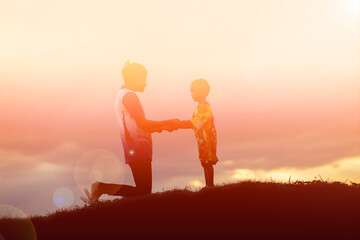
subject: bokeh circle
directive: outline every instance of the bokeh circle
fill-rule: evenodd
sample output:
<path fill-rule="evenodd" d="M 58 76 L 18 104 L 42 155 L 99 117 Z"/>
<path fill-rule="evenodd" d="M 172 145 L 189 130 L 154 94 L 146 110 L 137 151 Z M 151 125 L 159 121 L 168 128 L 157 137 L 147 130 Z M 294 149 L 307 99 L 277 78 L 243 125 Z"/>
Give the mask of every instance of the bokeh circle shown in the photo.
<path fill-rule="evenodd" d="M 74 193 L 68 188 L 64 187 L 60 187 L 54 192 L 53 197 L 53 201 L 55 205 L 59 208 L 66 208 L 72 206 L 74 202 Z"/>
<path fill-rule="evenodd" d="M 122 182 L 124 175 L 124 166 L 122 162 L 117 155 L 112 152 L 105 149 L 95 149 L 87 152 L 79 158 L 75 165 L 74 172 L 74 176 L 77 187 L 82 192 L 85 187 L 89 188 L 93 182 L 99 181 L 102 182 L 111 183 Z"/>
<path fill-rule="evenodd" d="M 1 225 L 0 234 L 0 239 L 3 240 L 13 239 L 30 240 L 36 240 L 37 236 L 36 237 L 36 232 L 33 224 L 30 218 L 21 210 L 13 206 L 8 205 L 0 204 L 0 227 Z"/>

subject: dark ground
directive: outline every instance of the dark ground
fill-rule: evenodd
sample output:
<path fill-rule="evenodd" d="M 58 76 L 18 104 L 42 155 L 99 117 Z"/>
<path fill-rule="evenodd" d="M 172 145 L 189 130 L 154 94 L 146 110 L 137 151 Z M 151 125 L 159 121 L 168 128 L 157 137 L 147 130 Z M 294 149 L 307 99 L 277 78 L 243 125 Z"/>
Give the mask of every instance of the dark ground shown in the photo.
<path fill-rule="evenodd" d="M 320 181 L 291 183 L 259 182 L 246 181 L 238 183 L 220 186 L 195 192 L 188 190 L 175 190 L 139 197 L 102 202 L 87 207 L 53 213 L 46 216 L 31 217 L 39 240 L 48 239 L 159 239 L 255 239 L 312 239 L 316 240 L 323 239 L 360 239 L 360 184 L 329 183 Z M 24 232 L 22 225 L 24 221 L 7 219 L 1 219 L 0 224 L 0 240 L 21 239 L 32 239 L 29 233 Z"/>

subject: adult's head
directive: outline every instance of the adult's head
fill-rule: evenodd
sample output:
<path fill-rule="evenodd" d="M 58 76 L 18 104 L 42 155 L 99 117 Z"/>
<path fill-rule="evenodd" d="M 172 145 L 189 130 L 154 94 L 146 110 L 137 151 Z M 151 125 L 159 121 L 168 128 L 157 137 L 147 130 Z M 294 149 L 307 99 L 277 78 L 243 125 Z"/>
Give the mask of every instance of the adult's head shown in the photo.
<path fill-rule="evenodd" d="M 205 79 L 196 79 L 198 80 L 194 80 L 191 84 L 190 91 L 191 91 L 191 95 L 194 101 L 204 101 L 208 95 L 210 90 L 210 87 L 208 83 Z"/>
<path fill-rule="evenodd" d="M 124 82 L 125 86 L 134 91 L 143 92 L 145 88 L 146 84 L 147 72 L 146 68 L 142 65 L 138 63 L 131 63 L 127 61 L 124 66 L 122 70 L 122 75 Z"/>

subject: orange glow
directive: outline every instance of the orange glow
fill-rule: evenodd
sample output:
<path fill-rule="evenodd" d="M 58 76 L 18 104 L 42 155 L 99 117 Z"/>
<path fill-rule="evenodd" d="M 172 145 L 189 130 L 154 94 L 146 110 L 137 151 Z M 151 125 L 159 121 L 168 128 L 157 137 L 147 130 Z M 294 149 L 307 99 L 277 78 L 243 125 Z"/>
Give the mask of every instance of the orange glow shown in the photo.
<path fill-rule="evenodd" d="M 12 202 L 27 197 L 22 188 L 40 192 L 45 191 L 51 196 L 59 187 L 66 186 L 74 193 L 74 204 L 78 204 L 79 193 L 94 180 L 134 182 L 131 177 L 126 178 L 128 168 L 125 164 L 114 111 L 114 98 L 122 83 L 121 70 L 127 60 L 140 63 L 148 70 L 145 91 L 138 94 L 148 119 L 159 120 L 174 118 L 190 119 L 196 105 L 191 98 L 190 83 L 199 78 L 207 79 L 211 87 L 208 99 L 214 114 L 218 137 L 217 154 L 220 160 L 215 168 L 215 182 L 232 181 L 248 178 L 285 180 L 298 178 L 311 179 L 319 175 L 335 180 L 359 179 L 353 169 L 358 166 L 360 139 L 360 82 L 359 0 L 305 0 L 299 1 L 265 0 L 252 1 L 172 0 L 104 1 L 72 0 L 52 1 L 44 0 L 0 1 L 0 173 L 0 198 Z M 189 130 L 180 130 L 169 133 L 153 133 L 154 151 L 154 190 L 189 185 L 199 187 L 203 186 L 203 172 L 199 164 L 194 133 Z M 50 197 L 39 205 L 56 208 Z M 22 203 L 29 211 L 42 212 L 41 208 Z"/>
<path fill-rule="evenodd" d="M 190 185 L 196 187 L 203 187 L 204 185 L 204 183 L 198 180 L 195 180 L 191 181 Z"/>

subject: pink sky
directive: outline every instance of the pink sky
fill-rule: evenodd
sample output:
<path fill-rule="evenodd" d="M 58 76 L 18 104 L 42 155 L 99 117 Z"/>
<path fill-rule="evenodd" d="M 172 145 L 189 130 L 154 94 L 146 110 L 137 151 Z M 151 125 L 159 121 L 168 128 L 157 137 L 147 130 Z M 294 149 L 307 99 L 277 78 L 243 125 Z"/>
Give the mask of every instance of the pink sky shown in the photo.
<path fill-rule="evenodd" d="M 215 169 L 215 182 L 219 184 L 247 178 L 284 180 L 292 176 L 299 179 L 311 179 L 320 174 L 324 179 L 360 181 L 360 95 L 359 0 L 253 1 L 102 1 L 63 1 L 55 3 L 43 0 L 35 0 L 30 4 L 26 1 L 4 1 L 0 5 L 0 203 L 14 206 L 30 214 L 41 214 L 56 209 L 53 199 L 56 190 L 65 187 L 75 195 L 74 204 L 79 204 L 80 186 L 95 177 L 133 184 L 128 166 L 124 166 L 122 148 L 116 124 L 113 103 L 117 91 L 121 84 L 121 68 L 126 60 L 142 63 L 148 70 L 148 84 L 145 92 L 139 94 L 148 118 L 158 120 L 169 118 L 189 119 L 196 105 L 191 99 L 189 88 L 191 81 L 198 78 L 206 78 L 211 84 L 210 102 L 213 109 L 218 135 L 218 154 L 220 161 Z M 153 135 L 154 147 L 154 192 L 174 187 L 199 186 L 203 183 L 202 169 L 197 158 L 196 140 L 190 130 Z M 109 154 L 108 165 L 97 162 L 92 158 L 100 152 Z M 109 172 L 113 164 L 118 171 Z"/>

